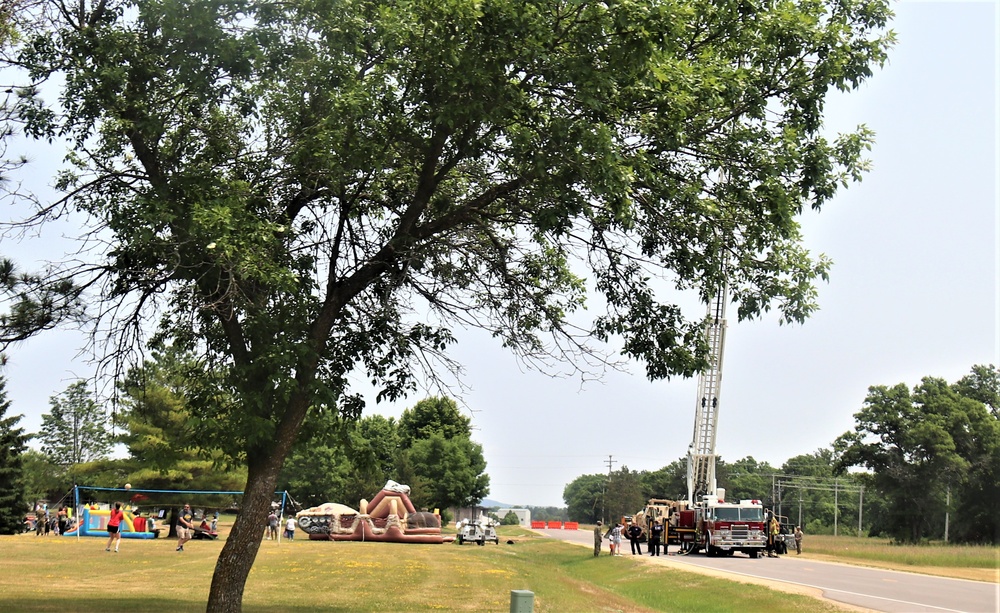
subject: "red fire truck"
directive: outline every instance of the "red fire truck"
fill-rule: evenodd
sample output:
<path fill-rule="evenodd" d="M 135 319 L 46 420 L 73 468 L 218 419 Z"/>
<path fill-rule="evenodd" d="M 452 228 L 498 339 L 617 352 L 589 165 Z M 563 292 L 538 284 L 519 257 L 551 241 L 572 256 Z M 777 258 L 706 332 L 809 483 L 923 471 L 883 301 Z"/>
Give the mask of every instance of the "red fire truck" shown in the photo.
<path fill-rule="evenodd" d="M 694 508 L 680 511 L 676 529 L 672 530 L 681 543 L 681 553 L 691 553 L 704 550 L 708 556 L 731 555 L 738 551 L 748 554 L 752 558 L 756 558 L 766 549 L 767 539 L 764 509 L 759 500 L 743 500 L 736 502 L 726 502 L 724 489 L 719 488 L 714 495 L 706 495 Z"/>

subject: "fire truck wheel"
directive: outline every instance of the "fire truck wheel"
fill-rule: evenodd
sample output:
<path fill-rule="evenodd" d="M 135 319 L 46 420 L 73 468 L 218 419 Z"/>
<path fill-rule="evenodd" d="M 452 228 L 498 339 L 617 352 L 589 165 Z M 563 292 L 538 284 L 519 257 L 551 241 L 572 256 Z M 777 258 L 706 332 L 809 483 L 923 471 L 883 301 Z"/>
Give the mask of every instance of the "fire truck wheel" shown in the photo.
<path fill-rule="evenodd" d="M 754 549 L 754 550 L 749 551 L 749 556 L 752 560 L 758 558 L 759 553 L 758 550 Z"/>

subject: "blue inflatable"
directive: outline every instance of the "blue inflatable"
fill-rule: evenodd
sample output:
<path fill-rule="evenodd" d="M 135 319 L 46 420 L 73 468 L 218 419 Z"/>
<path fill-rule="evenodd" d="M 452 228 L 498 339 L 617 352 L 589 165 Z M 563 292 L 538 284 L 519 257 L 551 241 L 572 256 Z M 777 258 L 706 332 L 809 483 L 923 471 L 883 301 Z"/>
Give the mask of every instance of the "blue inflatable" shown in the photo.
<path fill-rule="evenodd" d="M 110 510 L 91 509 L 84 507 L 80 516 L 80 521 L 75 529 L 65 531 L 64 536 L 91 536 L 108 538 L 107 525 L 110 518 Z M 131 512 L 125 510 L 123 522 L 119 525 L 122 538 L 130 538 L 151 539 L 157 537 L 159 530 L 148 530 L 147 518 L 134 516 Z"/>

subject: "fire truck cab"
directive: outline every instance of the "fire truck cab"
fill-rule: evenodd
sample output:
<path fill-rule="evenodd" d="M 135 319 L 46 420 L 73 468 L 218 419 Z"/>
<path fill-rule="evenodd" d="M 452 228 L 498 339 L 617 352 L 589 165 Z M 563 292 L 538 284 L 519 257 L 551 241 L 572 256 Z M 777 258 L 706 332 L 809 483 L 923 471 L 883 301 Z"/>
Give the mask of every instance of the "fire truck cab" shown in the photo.
<path fill-rule="evenodd" d="M 767 539 L 764 509 L 760 500 L 742 500 L 738 502 L 725 502 L 725 490 L 720 487 L 714 495 L 706 495 L 693 509 L 681 511 L 676 531 L 682 546 L 682 553 L 690 553 L 702 550 L 709 556 L 731 555 L 737 551 L 745 553 L 752 558 L 757 558 L 766 547 Z"/>

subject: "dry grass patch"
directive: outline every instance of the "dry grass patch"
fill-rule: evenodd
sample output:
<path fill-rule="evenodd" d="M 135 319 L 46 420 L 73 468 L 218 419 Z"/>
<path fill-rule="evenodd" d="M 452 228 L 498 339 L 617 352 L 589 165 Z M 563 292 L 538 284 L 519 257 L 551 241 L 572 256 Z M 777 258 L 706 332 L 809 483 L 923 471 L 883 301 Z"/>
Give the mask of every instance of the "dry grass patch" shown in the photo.
<path fill-rule="evenodd" d="M 244 594 L 244 611 L 266 613 L 319 611 L 339 613 L 449 611 L 508 612 L 511 589 L 534 591 L 536 613 L 579 612 L 730 611 L 733 602 L 750 602 L 755 609 L 774 611 L 833 611 L 837 608 L 807 597 L 791 596 L 767 589 L 648 565 L 627 558 L 593 557 L 589 550 L 507 527 L 501 539 L 516 538 L 515 545 L 431 545 L 309 541 L 263 542 Z M 105 539 L 21 536 L 0 537 L 0 592 L 4 593 L 2 610 L 6 612 L 54 612 L 107 610 L 160 613 L 203 611 L 222 541 L 191 541 L 184 552 L 175 552 L 174 540 L 123 540 L 120 554 L 104 552 Z"/>

